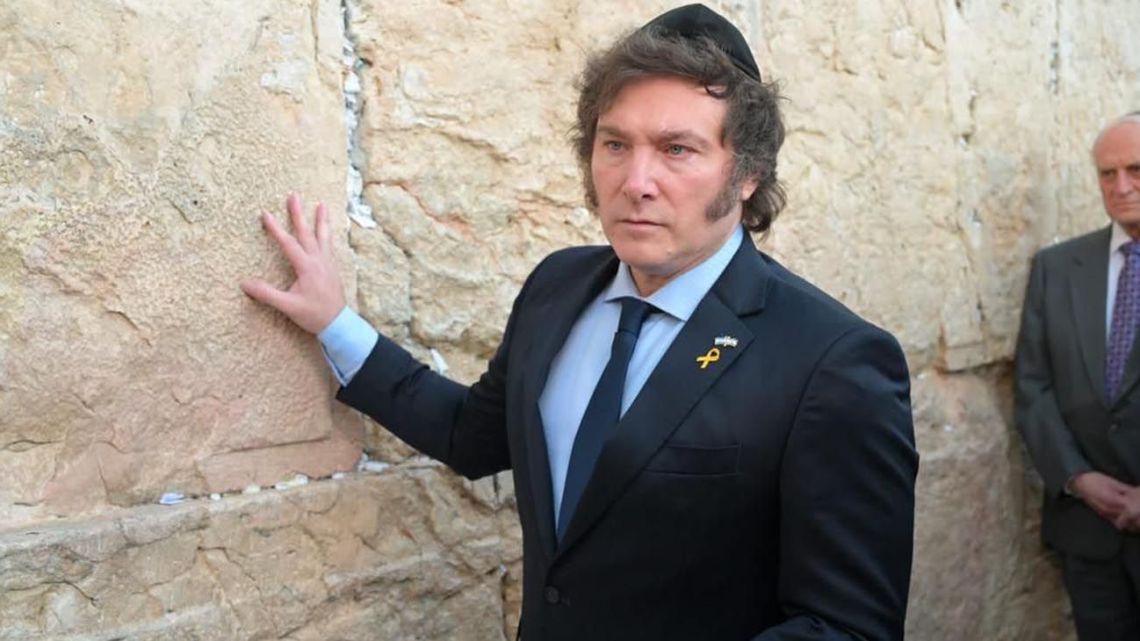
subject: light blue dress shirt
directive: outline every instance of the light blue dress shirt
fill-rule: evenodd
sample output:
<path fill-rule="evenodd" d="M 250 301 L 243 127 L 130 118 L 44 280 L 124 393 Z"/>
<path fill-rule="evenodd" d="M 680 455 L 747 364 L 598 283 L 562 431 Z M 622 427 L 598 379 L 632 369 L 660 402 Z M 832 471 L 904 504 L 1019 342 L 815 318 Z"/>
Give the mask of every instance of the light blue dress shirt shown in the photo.
<path fill-rule="evenodd" d="M 581 313 L 552 363 L 547 381 L 539 400 L 552 484 L 554 512 L 557 519 L 570 457 L 577 430 L 593 392 L 609 359 L 612 340 L 620 318 L 621 298 L 632 297 L 648 301 L 661 311 L 650 316 L 643 325 L 627 371 L 622 400 L 622 415 L 628 410 L 652 372 L 697 306 L 723 272 L 743 241 L 743 228 L 738 226 L 717 252 L 688 271 L 676 277 L 647 298 L 640 296 L 627 265 L 622 262 L 613 280 Z M 339 382 L 345 386 L 360 368 L 375 345 L 378 335 L 369 323 L 346 307 L 318 337 L 325 355 Z"/>
<path fill-rule="evenodd" d="M 553 362 L 539 404 L 543 422 L 555 509 L 556 527 L 570 456 L 579 425 L 595 388 L 608 361 L 621 310 L 621 298 L 632 297 L 648 301 L 662 312 L 651 315 L 643 325 L 628 368 L 622 398 L 622 415 L 626 412 L 661 359 L 697 306 L 720 276 L 742 242 L 744 228 L 738 227 L 719 250 L 700 264 L 676 277 L 647 298 L 640 296 L 626 264 L 621 263 L 613 281 L 583 310 Z"/>
<path fill-rule="evenodd" d="M 378 339 L 378 333 L 368 322 L 346 306 L 330 324 L 317 335 L 325 356 L 337 379 L 342 386 L 347 386 L 373 349 Z"/>

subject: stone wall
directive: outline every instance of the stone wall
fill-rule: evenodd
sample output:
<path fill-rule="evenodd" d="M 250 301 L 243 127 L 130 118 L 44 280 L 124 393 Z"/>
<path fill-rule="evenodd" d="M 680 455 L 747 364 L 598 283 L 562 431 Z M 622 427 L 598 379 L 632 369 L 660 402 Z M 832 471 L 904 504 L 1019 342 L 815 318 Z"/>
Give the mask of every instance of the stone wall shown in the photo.
<path fill-rule="evenodd" d="M 313 340 L 240 294 L 236 282 L 254 274 L 285 284 L 289 269 L 256 224 L 259 210 L 279 211 L 290 189 L 353 215 L 332 217 L 351 300 L 376 325 L 428 361 L 434 349 L 453 377 L 472 381 L 495 346 L 515 292 L 532 266 L 553 248 L 603 240 L 581 201 L 578 173 L 566 143 L 574 101 L 572 81 L 585 53 L 672 4 L 658 0 L 481 2 L 349 0 L 265 0 L 182 3 L 16 0 L 0 7 L 0 483 L 0 639 L 495 639 L 511 637 L 517 620 L 520 549 L 508 476 L 468 484 L 331 401 L 334 384 Z M 765 74 L 783 85 L 790 133 L 780 169 L 791 202 L 763 247 L 901 339 L 909 357 L 921 464 L 909 638 L 924 640 L 1058 640 L 1072 638 L 1056 570 L 1037 538 L 1038 486 L 1010 420 L 1010 363 L 1028 262 L 1036 248 L 1104 224 L 1087 148 L 1104 119 L 1140 106 L 1140 6 L 1130 0 L 1011 3 L 910 0 L 735 1 L 714 4 L 743 27 Z M 246 495 L 234 492 L 251 484 L 270 485 L 299 472 L 315 479 L 306 486 Z M 351 474 L 362 447 L 388 469 Z M 175 490 L 193 498 L 178 506 L 151 505 Z"/>
<path fill-rule="evenodd" d="M 0 520 L 23 521 L 148 502 L 166 490 L 198 494 L 275 481 L 294 471 L 317 475 L 352 467 L 358 455 L 360 424 L 327 401 L 331 386 L 317 347 L 283 319 L 258 310 L 234 286 L 241 277 L 262 272 L 283 280 L 288 268 L 260 231 L 256 213 L 262 208 L 279 209 L 288 187 L 324 195 L 337 210 L 344 209 L 345 136 L 341 91 L 341 28 L 339 5 L 331 2 L 79 3 L 22 1 L 0 7 L 0 146 L 0 409 Z M 341 239 L 347 221 L 336 221 Z"/>

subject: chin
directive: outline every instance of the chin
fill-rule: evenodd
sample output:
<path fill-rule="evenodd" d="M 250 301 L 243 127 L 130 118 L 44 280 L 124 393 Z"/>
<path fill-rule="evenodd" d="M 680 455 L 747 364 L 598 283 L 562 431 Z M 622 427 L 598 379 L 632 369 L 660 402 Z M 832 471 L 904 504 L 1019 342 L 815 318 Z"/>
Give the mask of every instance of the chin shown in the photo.
<path fill-rule="evenodd" d="M 628 264 L 639 269 L 644 265 L 653 263 L 652 252 L 647 252 L 633 244 L 619 242 L 612 244 L 612 246 L 619 259 Z"/>
<path fill-rule="evenodd" d="M 667 262 L 667 257 L 660 252 L 649 248 L 639 246 L 634 243 L 619 243 L 612 244 L 612 246 L 619 259 L 637 271 L 644 273 L 655 273 L 662 270 L 662 265 Z"/>
<path fill-rule="evenodd" d="M 1111 218 L 1122 227 L 1135 227 L 1140 226 L 1140 208 L 1130 208 L 1125 210 L 1112 213 Z"/>

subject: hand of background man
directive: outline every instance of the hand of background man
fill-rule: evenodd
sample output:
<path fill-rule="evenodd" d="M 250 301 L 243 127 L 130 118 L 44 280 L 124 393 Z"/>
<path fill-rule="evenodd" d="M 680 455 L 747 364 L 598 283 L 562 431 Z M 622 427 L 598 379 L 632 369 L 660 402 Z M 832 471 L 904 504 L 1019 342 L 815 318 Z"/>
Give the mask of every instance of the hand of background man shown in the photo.
<path fill-rule="evenodd" d="M 241 283 L 241 289 L 249 296 L 280 311 L 296 324 L 310 333 L 317 334 L 330 324 L 345 305 L 343 289 L 335 263 L 325 207 L 318 203 L 315 212 L 315 230 L 310 228 L 303 214 L 303 207 L 299 196 L 291 193 L 287 200 L 287 209 L 291 218 L 294 236 L 284 230 L 272 214 L 263 211 L 261 218 L 263 226 L 279 246 L 294 270 L 296 278 L 287 290 L 281 290 L 259 278 L 247 279 Z"/>
<path fill-rule="evenodd" d="M 1078 475 L 1073 479 L 1072 486 L 1074 493 L 1083 500 L 1103 518 L 1115 524 L 1118 517 L 1124 512 L 1126 505 L 1126 497 L 1132 487 L 1100 472 L 1086 472 Z"/>
<path fill-rule="evenodd" d="M 1140 532 L 1140 487 L 1130 487 L 1125 496 L 1125 505 L 1114 521 L 1114 524 L 1117 529 L 1131 532 Z"/>

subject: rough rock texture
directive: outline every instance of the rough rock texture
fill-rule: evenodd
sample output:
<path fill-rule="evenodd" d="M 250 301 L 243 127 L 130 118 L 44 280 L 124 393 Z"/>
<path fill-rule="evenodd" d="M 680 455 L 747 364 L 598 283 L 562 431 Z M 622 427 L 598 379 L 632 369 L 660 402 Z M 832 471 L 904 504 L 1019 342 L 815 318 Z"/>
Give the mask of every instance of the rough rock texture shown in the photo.
<path fill-rule="evenodd" d="M 316 476 L 352 467 L 359 455 L 360 423 L 329 402 L 330 382 L 319 350 L 281 317 L 257 307 L 236 288 L 240 278 L 261 274 L 286 283 L 287 267 L 261 231 L 256 217 L 262 209 L 279 210 L 288 189 L 327 194 L 332 209 L 343 210 L 342 189 L 346 159 L 341 86 L 339 5 L 333 2 L 73 3 L 23 1 L 0 8 L 0 324 L 0 522 L 153 501 L 166 490 L 200 493 L 275 482 L 297 471 Z"/>
<path fill-rule="evenodd" d="M 924 640 L 967 641 L 979 639 L 1026 640 L 1064 639 L 1071 635 L 1067 600 L 1058 580 L 1058 570 L 1037 538 L 1040 495 L 1039 485 L 1025 475 L 1019 438 L 1008 419 L 1010 381 L 1006 367 L 991 367 L 968 374 L 928 371 L 915 376 L 912 392 L 916 437 L 922 455 L 915 532 L 916 550 L 907 638 Z"/>
<path fill-rule="evenodd" d="M 58 640 L 287 639 L 294 641 L 400 639 L 504 640 L 503 563 L 521 558 L 514 513 L 493 495 L 485 495 L 433 464 L 407 467 L 381 475 L 351 476 L 339 482 L 324 481 L 299 489 L 187 503 L 176 507 L 148 506 L 104 516 L 0 534 L 0 641 Z"/>
<path fill-rule="evenodd" d="M 254 218 L 295 188 L 343 212 L 348 165 L 359 165 L 375 228 L 333 219 L 355 307 L 426 361 L 434 348 L 459 380 L 473 380 L 496 344 L 514 294 L 531 267 L 553 248 L 603 239 L 581 201 L 579 176 L 566 142 L 573 113 L 573 81 L 585 52 L 673 4 L 655 0 L 608 2 L 350 2 L 347 23 L 331 0 L 171 3 L 15 1 L 0 8 L 0 470 L 0 639 L 499 639 L 517 625 L 519 552 L 508 476 L 465 484 L 375 428 L 330 402 L 332 382 L 314 342 L 242 297 L 235 283 L 252 274 L 287 282 L 288 269 Z M 766 75 L 784 86 L 789 136 L 780 168 L 791 202 L 763 247 L 901 339 L 912 367 L 917 438 L 922 458 L 908 639 L 1062 640 L 1073 635 L 1055 565 L 1037 540 L 1038 486 L 1010 418 L 1010 362 L 1028 261 L 1037 248 L 1104 224 L 1087 150 L 1103 120 L 1140 106 L 1140 6 L 1131 0 L 1013 3 L 913 0 L 738 1 L 713 3 L 742 26 Z M 399 464 L 380 475 L 171 508 L 142 506 L 168 490 L 197 493 L 279 480 L 298 470 L 317 477 L 354 464 L 361 442 L 373 457 Z M 360 58 L 360 127 L 347 154 L 341 47 L 347 34 Z"/>

